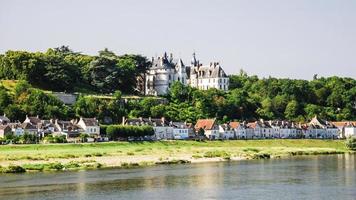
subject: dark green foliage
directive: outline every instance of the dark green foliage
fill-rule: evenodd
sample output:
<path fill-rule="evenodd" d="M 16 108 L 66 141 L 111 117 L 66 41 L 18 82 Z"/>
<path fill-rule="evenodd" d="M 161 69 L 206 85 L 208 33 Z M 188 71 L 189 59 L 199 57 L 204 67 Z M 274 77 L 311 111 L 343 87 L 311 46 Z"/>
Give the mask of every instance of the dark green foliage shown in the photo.
<path fill-rule="evenodd" d="M 345 143 L 345 144 L 348 149 L 356 151 L 356 138 L 354 137 L 350 137 L 352 138 L 348 138 Z"/>
<path fill-rule="evenodd" d="M 43 141 L 50 143 L 65 143 L 67 142 L 66 137 L 65 135 L 57 136 L 47 135 L 49 136 L 44 137 Z"/>
<path fill-rule="evenodd" d="M 116 90 L 120 90 L 125 93 L 133 93 L 136 85 L 136 77 L 141 76 L 146 70 L 150 63 L 145 57 L 138 55 L 126 55 L 118 56 L 106 49 L 99 52 L 99 56 L 90 56 L 74 52 L 67 46 L 63 46 L 58 48 L 49 49 L 44 53 L 38 52 L 34 53 L 23 51 L 8 51 L 3 55 L 0 54 L 0 78 L 12 80 L 24 80 L 37 87 L 44 89 L 56 91 L 73 91 L 79 89 L 87 89 L 99 92 L 111 93 Z"/>
<path fill-rule="evenodd" d="M 106 99 L 87 96 L 80 96 L 74 106 L 74 110 L 77 117 L 95 117 L 99 119 L 102 123 L 115 123 L 121 120 L 124 115 L 125 117 L 126 113 L 126 112 L 124 108 L 122 107 L 121 103 L 121 99 Z"/>
<path fill-rule="evenodd" d="M 5 173 L 22 173 L 26 172 L 26 168 L 25 170 L 23 167 L 15 165 L 10 165 L 6 168 L 2 169 L 2 172 Z"/>

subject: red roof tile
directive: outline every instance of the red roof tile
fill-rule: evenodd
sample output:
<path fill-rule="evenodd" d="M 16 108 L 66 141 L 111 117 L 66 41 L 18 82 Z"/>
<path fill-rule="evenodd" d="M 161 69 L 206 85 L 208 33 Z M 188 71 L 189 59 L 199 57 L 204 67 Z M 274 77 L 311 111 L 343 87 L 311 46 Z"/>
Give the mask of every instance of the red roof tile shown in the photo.
<path fill-rule="evenodd" d="M 205 130 L 209 130 L 213 129 L 215 123 L 215 119 L 199 119 L 196 124 L 195 127 L 196 130 L 200 130 L 198 129 L 203 128 Z"/>
<path fill-rule="evenodd" d="M 239 127 L 240 123 L 238 122 L 231 122 L 228 124 L 232 127 L 230 128 L 237 129 L 235 128 Z"/>

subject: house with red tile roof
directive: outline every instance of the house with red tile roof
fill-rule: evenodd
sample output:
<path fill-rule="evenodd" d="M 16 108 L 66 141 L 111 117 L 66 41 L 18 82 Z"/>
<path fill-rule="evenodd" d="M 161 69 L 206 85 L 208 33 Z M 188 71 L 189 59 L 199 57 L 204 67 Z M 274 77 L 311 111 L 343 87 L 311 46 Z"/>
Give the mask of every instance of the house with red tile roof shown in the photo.
<path fill-rule="evenodd" d="M 196 124 L 195 127 L 195 131 L 198 132 L 202 129 L 203 131 L 204 129 L 204 134 L 208 139 L 212 140 L 216 139 L 220 139 L 219 128 L 218 123 L 217 125 L 216 120 L 215 118 L 213 119 L 199 119 Z"/>

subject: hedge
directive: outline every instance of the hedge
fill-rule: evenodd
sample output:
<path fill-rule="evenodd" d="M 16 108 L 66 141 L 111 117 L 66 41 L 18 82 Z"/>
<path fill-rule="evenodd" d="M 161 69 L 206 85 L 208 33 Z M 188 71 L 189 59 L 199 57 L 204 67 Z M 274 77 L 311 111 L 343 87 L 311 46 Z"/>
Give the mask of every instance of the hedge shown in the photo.
<path fill-rule="evenodd" d="M 119 125 L 110 125 L 106 127 L 106 135 L 110 140 L 114 140 L 120 138 L 136 137 L 151 136 L 154 134 L 154 131 L 152 127 L 150 126 L 137 126 Z"/>

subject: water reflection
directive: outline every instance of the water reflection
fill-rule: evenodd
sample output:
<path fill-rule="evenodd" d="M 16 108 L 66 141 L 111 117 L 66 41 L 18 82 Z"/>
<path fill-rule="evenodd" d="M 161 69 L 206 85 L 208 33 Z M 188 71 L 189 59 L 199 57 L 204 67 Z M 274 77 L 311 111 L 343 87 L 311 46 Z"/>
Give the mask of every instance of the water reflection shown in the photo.
<path fill-rule="evenodd" d="M 347 154 L 346 155 L 316 156 L 275 160 L 257 160 L 222 163 L 212 163 L 183 165 L 161 166 L 133 169 L 117 169 L 58 173 L 8 174 L 0 175 L 0 199 L 105 199 L 262 199 L 355 199 L 356 193 L 356 175 L 355 170 L 356 162 L 355 155 Z"/>

